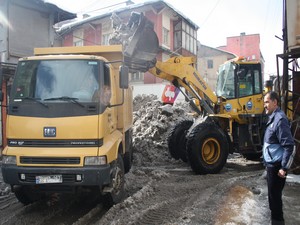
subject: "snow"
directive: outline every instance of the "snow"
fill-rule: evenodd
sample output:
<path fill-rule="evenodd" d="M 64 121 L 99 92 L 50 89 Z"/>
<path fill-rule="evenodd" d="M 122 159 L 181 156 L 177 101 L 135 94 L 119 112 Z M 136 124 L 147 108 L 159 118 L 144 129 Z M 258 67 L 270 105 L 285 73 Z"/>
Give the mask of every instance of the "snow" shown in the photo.
<path fill-rule="evenodd" d="M 300 175 L 290 174 L 287 176 L 286 182 L 291 183 L 295 183 L 300 184 Z"/>

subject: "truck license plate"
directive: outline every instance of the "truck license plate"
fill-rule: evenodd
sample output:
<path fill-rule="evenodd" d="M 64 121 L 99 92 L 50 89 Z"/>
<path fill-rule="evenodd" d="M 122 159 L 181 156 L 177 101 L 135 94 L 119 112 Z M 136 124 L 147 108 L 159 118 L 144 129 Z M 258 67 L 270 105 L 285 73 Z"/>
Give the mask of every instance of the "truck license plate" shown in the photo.
<path fill-rule="evenodd" d="M 42 184 L 57 183 L 62 183 L 62 175 L 42 175 L 40 176 L 36 176 L 36 184 Z"/>

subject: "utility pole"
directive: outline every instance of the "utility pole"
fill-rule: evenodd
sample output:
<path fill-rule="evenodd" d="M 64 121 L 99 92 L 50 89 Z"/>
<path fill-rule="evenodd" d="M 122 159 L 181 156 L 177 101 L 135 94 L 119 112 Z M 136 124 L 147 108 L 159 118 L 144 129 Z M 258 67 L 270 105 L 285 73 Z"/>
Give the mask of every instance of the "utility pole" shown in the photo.
<path fill-rule="evenodd" d="M 283 101 L 281 101 L 281 107 L 284 112 L 287 113 L 288 94 L 288 85 L 289 77 L 288 58 L 288 44 L 287 17 L 287 7 L 286 0 L 283 0 L 283 43 L 283 56 L 284 54 L 283 61 L 283 68 L 282 85 L 282 89 L 281 93 L 278 93 L 283 97 Z"/>

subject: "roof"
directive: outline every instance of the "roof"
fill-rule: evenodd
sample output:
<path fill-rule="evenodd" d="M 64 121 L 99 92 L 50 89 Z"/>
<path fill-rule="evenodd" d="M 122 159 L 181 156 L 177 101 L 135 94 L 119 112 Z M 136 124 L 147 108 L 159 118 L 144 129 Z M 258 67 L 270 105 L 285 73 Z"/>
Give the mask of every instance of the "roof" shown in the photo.
<path fill-rule="evenodd" d="M 115 13 L 119 13 L 130 10 L 130 11 L 134 11 L 134 10 L 142 7 L 161 3 L 165 5 L 173 10 L 182 17 L 186 21 L 197 29 L 200 27 L 197 25 L 182 13 L 164 0 L 151 0 L 153 1 L 149 1 L 137 4 L 133 4 L 125 6 L 119 6 L 110 8 L 106 8 L 100 11 L 99 10 L 97 14 L 81 19 L 76 19 L 63 24 L 57 24 L 56 26 L 57 32 L 61 34 L 66 33 L 82 25 L 90 22 L 108 17 L 114 12 Z"/>
<path fill-rule="evenodd" d="M 54 4 L 50 3 L 46 0 L 38 0 L 44 4 L 49 9 L 54 12 L 55 16 L 54 17 L 54 23 L 57 23 L 61 21 L 68 20 L 76 18 L 76 14 L 66 11 L 60 8 Z"/>
<path fill-rule="evenodd" d="M 209 46 L 204 45 L 199 42 L 198 41 L 198 45 L 197 43 L 199 49 L 202 47 L 213 50 L 214 51 L 218 52 L 232 55 L 233 57 L 237 57 L 237 55 L 231 52 L 223 50 L 218 48 L 214 48 Z M 200 53 L 201 55 L 201 51 L 199 51 L 198 54 Z"/>

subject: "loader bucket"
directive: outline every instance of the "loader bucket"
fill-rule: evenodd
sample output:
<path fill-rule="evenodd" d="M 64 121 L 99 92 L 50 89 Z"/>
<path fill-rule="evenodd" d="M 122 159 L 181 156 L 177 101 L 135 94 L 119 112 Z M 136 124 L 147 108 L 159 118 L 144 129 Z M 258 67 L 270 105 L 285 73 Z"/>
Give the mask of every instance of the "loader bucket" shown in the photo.
<path fill-rule="evenodd" d="M 128 22 L 124 28 L 124 24 L 118 31 L 119 33 L 118 37 L 123 45 L 124 63 L 133 71 L 137 71 L 146 72 L 150 68 L 154 67 L 156 63 L 156 56 L 158 52 L 159 48 L 159 43 L 158 38 L 154 30 L 154 24 L 150 21 L 141 13 L 133 12 Z"/>

